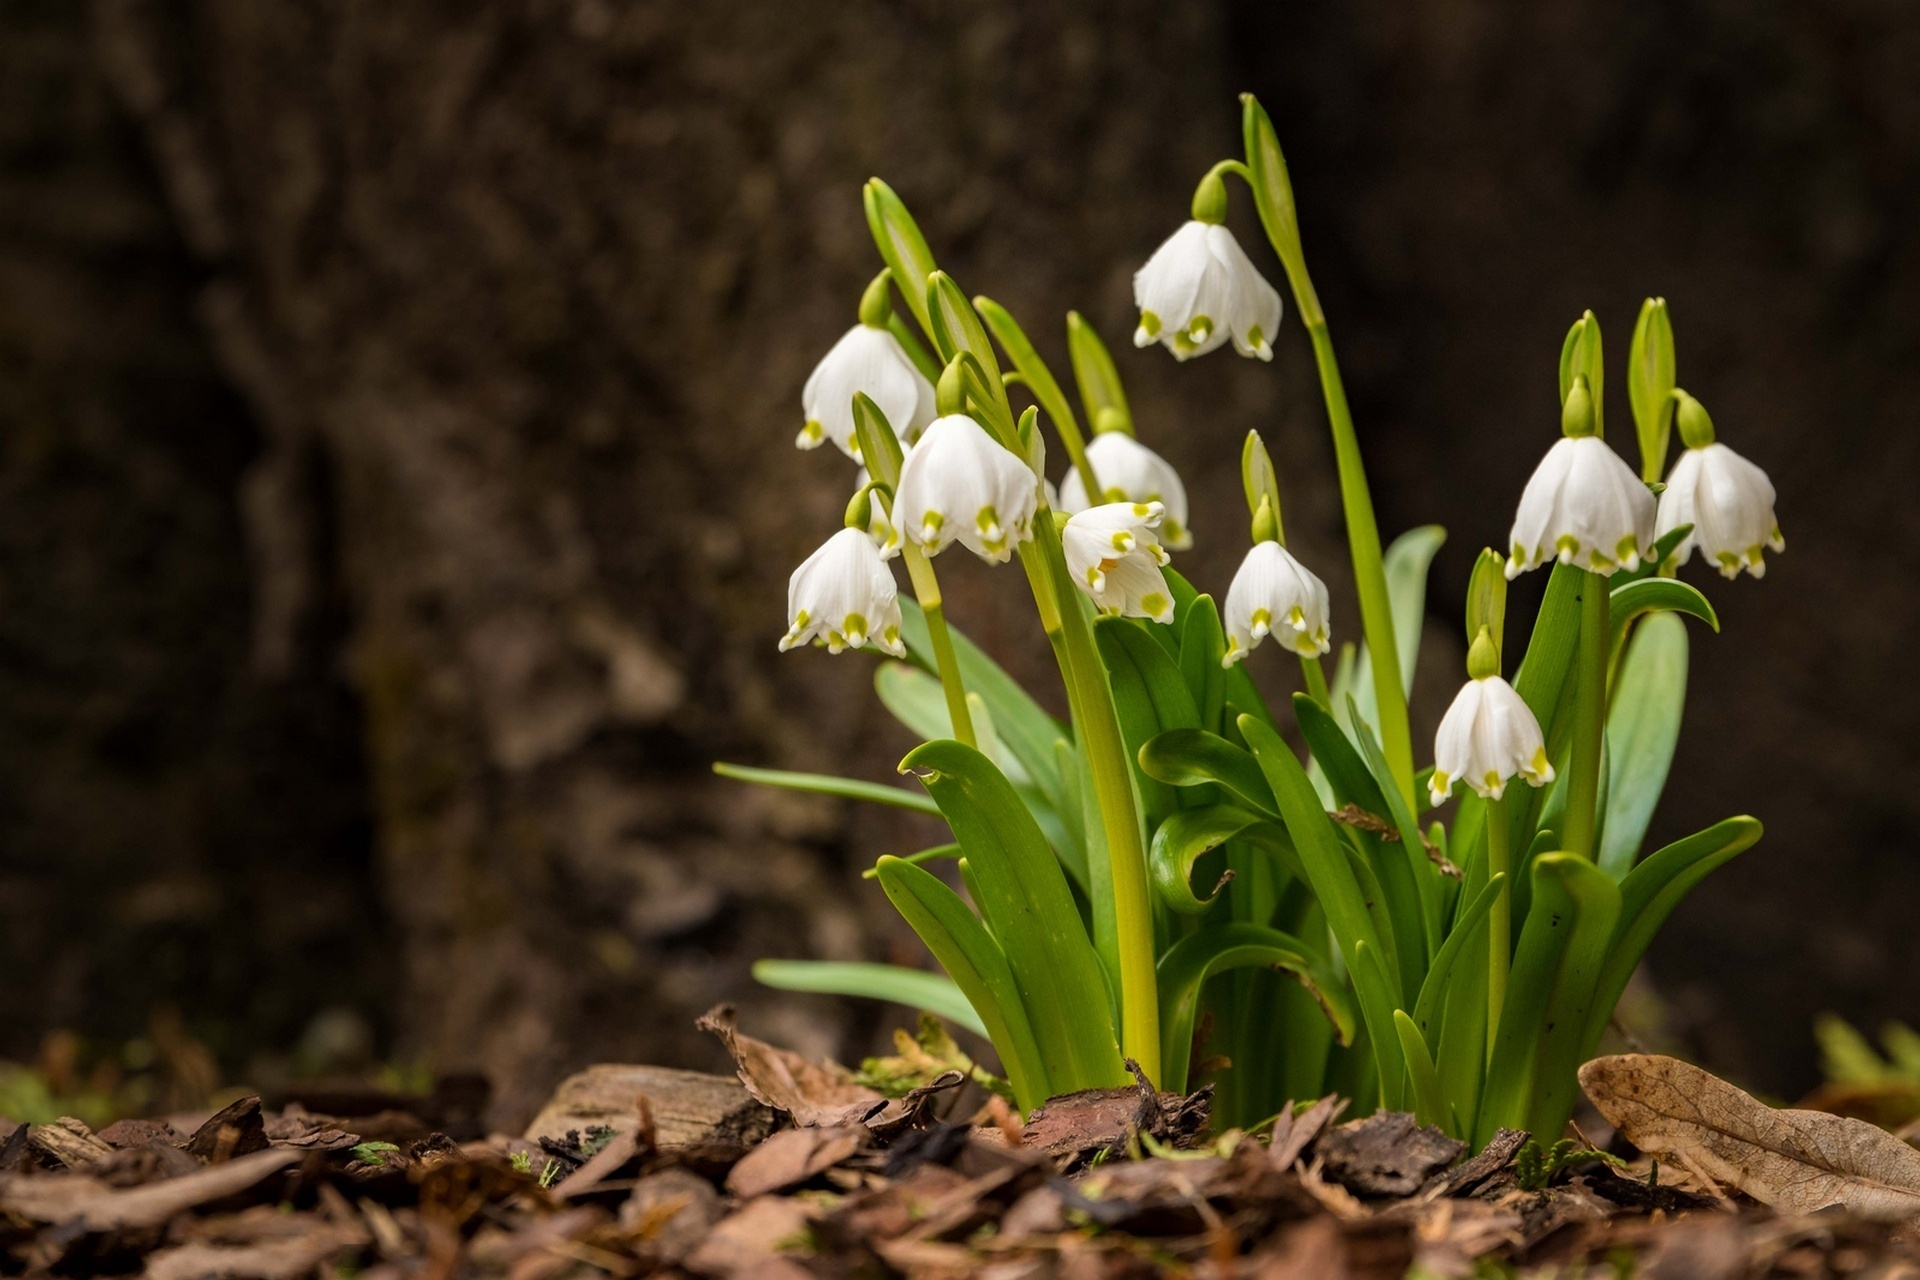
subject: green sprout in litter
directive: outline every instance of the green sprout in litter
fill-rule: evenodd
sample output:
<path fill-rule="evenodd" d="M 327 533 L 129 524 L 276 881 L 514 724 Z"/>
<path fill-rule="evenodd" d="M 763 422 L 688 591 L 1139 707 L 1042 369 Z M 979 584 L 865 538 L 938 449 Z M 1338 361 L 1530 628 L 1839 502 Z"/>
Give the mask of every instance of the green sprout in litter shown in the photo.
<path fill-rule="evenodd" d="M 361 1142 L 350 1149 L 350 1155 L 355 1159 L 376 1167 L 385 1167 L 385 1153 L 398 1151 L 399 1147 L 394 1143 L 378 1141 Z"/>
<path fill-rule="evenodd" d="M 1516 501 L 1511 531 L 1479 554 L 1465 587 L 1465 671 L 1424 763 L 1408 715 L 1433 560 L 1446 534 L 1431 524 L 1383 541 L 1340 368 L 1305 258 L 1288 167 L 1268 112 L 1242 96 L 1242 152 L 1205 172 L 1182 225 L 1135 274 L 1136 347 L 1162 346 L 1182 363 L 1224 348 L 1268 362 L 1281 335 L 1282 298 L 1226 225 L 1230 179 L 1245 184 L 1288 287 L 1320 381 L 1337 474 L 1321 482 L 1342 508 L 1355 599 L 1335 607 L 1325 582 L 1288 547 L 1280 472 L 1257 432 L 1244 437 L 1240 461 L 1247 517 L 1240 570 L 1210 594 L 1169 566 L 1201 534 L 1237 543 L 1228 512 L 1206 511 L 1196 532 L 1181 476 L 1142 439 L 1113 355 L 1086 319 L 1066 316 L 1067 384 L 1004 305 L 960 289 L 893 188 L 873 178 L 862 198 L 881 266 L 845 332 L 805 383 L 799 444 L 861 465 L 841 526 L 791 574 L 785 649 L 880 650 L 876 696 L 921 743 L 898 766 L 914 785 L 717 764 L 741 781 L 850 798 L 945 820 L 939 844 L 876 864 L 872 876 L 945 972 L 851 962 L 762 961 L 755 976 L 777 988 L 874 997 L 927 1010 L 988 1040 L 1022 1112 L 1069 1091 L 1127 1086 L 1130 1060 L 1157 1089 L 1183 1093 L 1210 1074 L 1215 1125 L 1244 1129 L 1292 1099 L 1346 1095 L 1355 1115 L 1402 1110 L 1479 1148 L 1504 1126 L 1554 1139 L 1565 1132 L 1585 1062 L 1664 918 L 1701 878 L 1760 839 L 1760 823 L 1738 815 L 1653 852 L 1642 849 L 1674 758 L 1691 653 L 1686 617 L 1718 630 L 1713 605 L 1675 574 L 1696 552 L 1725 578 L 1764 573 L 1764 550 L 1783 550 L 1768 477 L 1722 442 L 1703 404 L 1678 385 L 1673 328 L 1664 299 L 1645 300 L 1623 372 L 1632 430 L 1606 435 L 1607 368 L 1598 318 L 1585 311 L 1564 337 L 1555 376 L 1560 414 L 1539 424 L 1544 457 Z M 950 623 L 934 562 L 956 542 L 992 565 L 1018 561 L 1061 686 L 1038 699 Z M 961 1051 L 918 1042 L 867 1073 L 891 1089 Z M 1551 575 L 1530 629 L 1507 621 L 1507 581 L 1537 568 Z M 1247 670 L 1282 650 L 1300 691 L 1270 703 Z M 1637 469 L 1615 451 L 1622 436 L 1638 445 Z"/>

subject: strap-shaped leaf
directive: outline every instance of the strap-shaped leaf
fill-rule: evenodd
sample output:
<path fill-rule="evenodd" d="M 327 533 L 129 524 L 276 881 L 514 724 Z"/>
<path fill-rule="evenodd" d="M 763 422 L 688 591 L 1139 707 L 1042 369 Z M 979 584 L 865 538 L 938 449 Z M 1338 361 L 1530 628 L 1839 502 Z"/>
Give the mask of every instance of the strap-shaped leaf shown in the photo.
<path fill-rule="evenodd" d="M 1275 929 L 1246 922 L 1202 929 L 1182 939 L 1162 956 L 1157 967 L 1163 1032 L 1163 1064 L 1168 1077 L 1161 1087 L 1184 1092 L 1194 1026 L 1202 988 L 1209 977 L 1234 969 L 1255 967 L 1281 970 L 1293 975 L 1320 1005 L 1341 1044 L 1351 1043 L 1357 1023 L 1346 985 L 1313 948 L 1297 938 Z"/>
<path fill-rule="evenodd" d="M 1413 892 L 1424 937 L 1424 946 L 1421 933 L 1409 933 L 1401 947 L 1402 955 L 1412 949 L 1420 971 L 1424 973 L 1424 962 L 1437 952 L 1441 935 L 1441 904 L 1437 871 L 1427 855 L 1419 823 L 1392 782 L 1389 764 L 1370 727 L 1363 721 L 1356 721 L 1356 735 L 1361 753 L 1375 782 L 1380 786 L 1387 812 L 1400 836 L 1399 850 L 1382 850 L 1383 860 L 1390 861 L 1397 855 L 1400 865 L 1393 873 L 1394 881 Z M 1417 982 L 1409 981 L 1404 989 L 1417 990 Z"/>
<path fill-rule="evenodd" d="M 1688 676 L 1689 642 L 1684 623 L 1670 614 L 1651 617 L 1635 632 L 1615 679 L 1606 730 L 1608 781 L 1597 864 L 1617 881 L 1624 879 L 1639 854 L 1644 836 L 1667 780 L 1680 729 Z"/>
<path fill-rule="evenodd" d="M 1095 635 L 1108 676 L 1127 751 L 1137 764 L 1140 748 L 1164 731 L 1199 728 L 1199 716 L 1176 661 L 1146 630 L 1157 625 L 1134 619 L 1108 619 L 1096 623 Z M 1169 786 L 1148 775 L 1140 779 L 1144 816 L 1150 825 L 1158 822 L 1177 805 Z"/>
<path fill-rule="evenodd" d="M 1395 1026 L 1407 1064 L 1414 1102 L 1416 1119 L 1422 1124 L 1438 1127 L 1457 1137 L 1458 1123 L 1447 1101 L 1433 1057 L 1414 1021 L 1405 1011 L 1396 1009 L 1394 1013 Z"/>
<path fill-rule="evenodd" d="M 1281 816 L 1262 766 L 1254 756 L 1217 735 L 1196 729 L 1179 729 L 1165 732 L 1144 744 L 1137 753 L 1140 766 L 1147 775 L 1177 788 L 1217 784 L 1253 810 L 1276 820 Z"/>
<path fill-rule="evenodd" d="M 1187 611 L 1181 628 L 1178 663 L 1199 717 L 1199 728 L 1218 734 L 1221 730 L 1226 694 L 1228 672 L 1222 667 L 1225 639 L 1218 609 L 1211 595 L 1199 595 Z"/>
<path fill-rule="evenodd" d="M 1669 845 L 1642 860 L 1621 883 L 1621 907 L 1618 926 L 1610 943 L 1594 1006 L 1585 1029 L 1584 1053 L 1591 1056 L 1621 994 L 1664 920 L 1692 888 L 1711 871 L 1754 845 L 1765 831 L 1760 821 L 1748 816 L 1737 816 Z"/>
<path fill-rule="evenodd" d="M 1657 611 L 1685 614 L 1706 623 L 1715 633 L 1720 630 L 1716 612 L 1703 594 L 1689 584 L 1674 578 L 1648 577 L 1616 587 L 1611 591 L 1609 602 L 1610 642 L 1609 654 L 1616 663 L 1630 624 L 1644 615 Z"/>
<path fill-rule="evenodd" d="M 1036 703 L 1002 668 L 958 630 L 949 627 L 955 653 L 965 687 L 982 698 L 991 713 L 997 735 L 1042 793 L 1052 799 L 1057 812 L 1066 810 L 1055 751 L 1056 743 L 1071 740 L 1070 732 Z M 902 596 L 902 638 L 923 670 L 932 671 L 936 666 L 930 634 L 918 602 Z"/>
<path fill-rule="evenodd" d="M 927 743 L 908 755 L 901 768 L 915 772 L 948 819 L 977 884 L 982 915 L 1004 950 L 1048 1065 L 1048 1079 L 1063 1091 L 1117 1084 L 1127 1079 L 1105 1003 L 1087 997 L 1102 988 L 1101 970 L 1062 871 L 1036 823 L 1004 776 L 979 751 L 950 740 Z"/>
<path fill-rule="evenodd" d="M 1440 1028 L 1435 1025 L 1442 1008 L 1442 999 L 1452 983 L 1465 979 L 1456 977 L 1454 971 L 1460 958 L 1477 936 L 1484 936 L 1486 921 L 1507 877 L 1503 874 L 1492 877 L 1458 916 L 1430 967 L 1423 983 L 1412 1015 L 1423 1036 L 1436 1042 Z"/>
<path fill-rule="evenodd" d="M 764 985 L 781 990 L 851 996 L 887 1001 L 930 1012 L 991 1040 L 985 1024 L 958 984 L 947 976 L 889 964 L 800 960 L 759 960 L 751 967 L 754 978 Z"/>
<path fill-rule="evenodd" d="M 1425 616 L 1426 588 L 1431 562 L 1446 539 L 1446 530 L 1438 525 L 1424 525 L 1401 534 L 1384 550 L 1383 563 L 1403 693 L 1411 695 Z M 1352 687 L 1362 717 L 1370 724 L 1378 724 L 1370 657 L 1362 645 Z"/>
<path fill-rule="evenodd" d="M 1215 898 L 1199 899 L 1191 887 L 1192 868 L 1199 857 L 1233 839 L 1256 844 L 1295 876 L 1305 876 L 1284 826 L 1234 805 L 1220 804 L 1174 811 L 1157 827 L 1149 853 L 1149 876 L 1162 903 L 1177 914 L 1196 916 L 1205 914 Z"/>
<path fill-rule="evenodd" d="M 1027 1111 L 1052 1095 L 1047 1059 L 1042 1055 L 1030 1019 L 1004 951 L 959 897 L 935 876 L 899 859 L 882 858 L 877 869 L 879 881 L 891 902 L 961 990 L 978 1014 L 1007 1074 L 1020 1106 Z"/>
<path fill-rule="evenodd" d="M 756 784 L 864 801 L 936 815 L 940 813 L 939 806 L 926 797 L 894 786 L 835 776 L 752 767 L 723 762 L 714 762 L 713 771 L 720 776 Z"/>
<path fill-rule="evenodd" d="M 1482 1100 L 1474 1127 L 1476 1144 L 1484 1144 L 1500 1126 L 1524 1128 L 1571 1105 L 1580 1039 L 1621 903 L 1620 887 L 1590 862 L 1575 854 L 1557 852 L 1541 854 L 1531 866 L 1532 899 L 1516 950 Z M 1580 1010 L 1570 1026 L 1552 1021 L 1556 1010 Z M 1556 1138 L 1566 1116 L 1547 1130 L 1534 1130 L 1544 1139 Z M 1550 1074 L 1563 1058 L 1564 1083 Z"/>

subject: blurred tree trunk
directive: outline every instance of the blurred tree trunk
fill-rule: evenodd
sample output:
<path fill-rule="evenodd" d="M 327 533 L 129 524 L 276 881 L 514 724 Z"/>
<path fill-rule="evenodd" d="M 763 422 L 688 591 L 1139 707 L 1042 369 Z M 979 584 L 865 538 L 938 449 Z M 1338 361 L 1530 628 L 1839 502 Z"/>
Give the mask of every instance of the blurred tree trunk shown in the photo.
<path fill-rule="evenodd" d="M 799 388 L 812 362 L 846 326 L 873 263 L 857 183 L 883 172 L 921 214 L 936 251 L 966 286 L 999 294 L 1058 353 L 1060 313 L 1077 304 L 1123 337 L 1129 267 L 1183 216 L 1191 181 L 1234 143 L 1235 117 L 1209 6 L 1067 3 L 1039 9 L 872 3 L 687 5 L 544 0 L 473 5 L 104 0 L 94 8 L 100 64 L 143 129 L 187 240 L 210 274 L 198 308 L 223 368 L 257 414 L 267 444 L 242 492 L 254 593 L 253 665 L 268 678 L 291 662 L 321 564 L 338 559 L 351 614 L 348 666 L 363 703 L 386 897 L 403 935 L 400 1045 L 439 1065 L 485 1067 L 506 1088 L 503 1115 L 523 1111 L 562 1066 L 601 1055 L 708 1061 L 691 1019 L 714 998 L 755 999 L 743 963 L 758 953 L 873 955 L 875 930 L 902 935 L 833 849 L 843 820 L 836 810 L 716 782 L 705 769 L 715 754 L 884 775 L 906 740 L 881 733 L 863 661 L 775 655 L 786 573 L 835 523 L 852 476 L 841 458 L 792 454 Z M 1271 397 L 1224 367 L 1185 413 Z M 821 1042 L 786 1001 L 757 1010 L 761 1027 Z M 1016 586 L 967 569 L 953 573 L 963 603 Z M 1142 416 L 1174 419 L 1164 382 L 1148 382 Z M 915 838 L 905 820 L 867 828 L 869 841 Z"/>

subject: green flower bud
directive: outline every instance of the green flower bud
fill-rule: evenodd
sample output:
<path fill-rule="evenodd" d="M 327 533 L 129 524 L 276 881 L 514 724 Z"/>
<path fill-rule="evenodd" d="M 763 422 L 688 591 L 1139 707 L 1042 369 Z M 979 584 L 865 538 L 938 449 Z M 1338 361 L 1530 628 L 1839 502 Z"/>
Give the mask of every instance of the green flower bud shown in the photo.
<path fill-rule="evenodd" d="M 1684 444 L 1690 449 L 1699 449 L 1715 442 L 1716 436 L 1710 416 L 1699 401 L 1683 390 L 1676 389 L 1673 393 L 1673 399 L 1676 403 L 1675 417 Z"/>
<path fill-rule="evenodd" d="M 965 413 L 967 409 L 967 386 L 963 361 L 957 355 L 944 368 L 936 385 L 936 411 L 939 416 Z"/>
<path fill-rule="evenodd" d="M 1597 428 L 1595 407 L 1586 376 L 1580 374 L 1575 376 L 1563 403 L 1562 420 L 1563 435 L 1570 437 L 1595 436 Z"/>
<path fill-rule="evenodd" d="M 1225 185 L 1217 168 L 1205 174 L 1196 188 L 1191 204 L 1191 215 L 1193 220 L 1212 225 L 1224 224 L 1228 207 L 1228 195 Z"/>
<path fill-rule="evenodd" d="M 1255 545 L 1266 542 L 1282 542 L 1278 513 L 1270 496 L 1263 494 L 1258 507 L 1251 520 L 1251 538 Z"/>
<path fill-rule="evenodd" d="M 872 523 L 872 492 L 876 485 L 870 482 L 856 491 L 846 509 L 843 523 L 846 527 L 866 531 Z"/>
<path fill-rule="evenodd" d="M 1476 635 L 1469 650 L 1467 661 L 1468 674 L 1471 679 L 1482 680 L 1500 674 L 1500 657 L 1490 629 L 1483 626 Z"/>
<path fill-rule="evenodd" d="M 891 271 L 883 268 L 874 278 L 863 293 L 858 312 L 860 323 L 870 328 L 883 329 L 888 327 L 892 311 L 890 295 Z"/>
<path fill-rule="evenodd" d="M 1644 301 L 1630 345 L 1628 375 L 1629 398 L 1640 445 L 1643 481 L 1656 481 L 1664 471 L 1672 422 L 1676 362 L 1673 332 L 1665 298 L 1649 298 Z"/>

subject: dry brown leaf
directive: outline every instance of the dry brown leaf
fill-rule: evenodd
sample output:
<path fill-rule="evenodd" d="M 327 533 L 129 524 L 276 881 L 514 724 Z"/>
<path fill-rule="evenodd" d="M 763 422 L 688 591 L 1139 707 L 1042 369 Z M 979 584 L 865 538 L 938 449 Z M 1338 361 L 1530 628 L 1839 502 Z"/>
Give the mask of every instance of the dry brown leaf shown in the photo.
<path fill-rule="evenodd" d="M 79 1226 L 93 1232 L 156 1226 L 187 1209 L 245 1191 L 304 1158 L 301 1151 L 275 1147 L 153 1184 L 120 1191 L 86 1175 L 0 1175 L 0 1209 L 33 1221 Z"/>
<path fill-rule="evenodd" d="M 1704 1070 L 1662 1055 L 1605 1056 L 1581 1068 L 1580 1083 L 1601 1113 L 1634 1144 L 1650 1154 L 1693 1161 L 1714 1177 L 1783 1212 L 1810 1213 L 1837 1206 L 1864 1217 L 1890 1221 L 1920 1219 L 1920 1152 L 1867 1122 L 1821 1112 L 1773 1109 Z"/>
<path fill-rule="evenodd" d="M 856 1083 L 847 1069 L 835 1063 L 819 1062 L 738 1031 L 731 1006 L 720 1005 L 701 1017 L 696 1025 L 718 1037 L 736 1060 L 741 1081 L 755 1098 L 769 1107 L 789 1113 L 797 1125 L 827 1127 L 865 1120 L 882 1109 L 888 1100 L 879 1092 Z"/>

